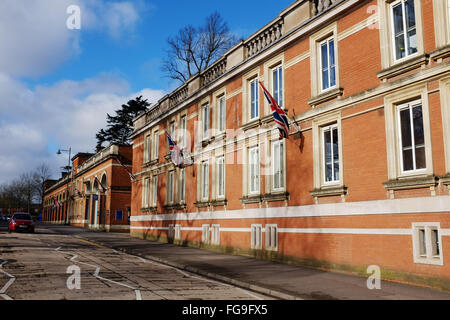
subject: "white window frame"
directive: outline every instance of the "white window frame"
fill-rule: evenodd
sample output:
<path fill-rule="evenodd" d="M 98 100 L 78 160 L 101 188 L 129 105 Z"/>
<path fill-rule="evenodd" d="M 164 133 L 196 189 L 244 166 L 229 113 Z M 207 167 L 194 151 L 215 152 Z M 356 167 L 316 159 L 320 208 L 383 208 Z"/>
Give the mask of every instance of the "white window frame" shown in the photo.
<path fill-rule="evenodd" d="M 145 136 L 144 154 L 145 158 L 144 159 L 144 163 L 146 163 L 150 161 L 151 159 L 151 143 L 152 137 L 150 133 L 149 135 Z"/>
<path fill-rule="evenodd" d="M 203 224 L 202 227 L 202 237 L 201 239 L 202 243 L 206 244 L 210 244 L 210 225 L 208 224 Z"/>
<path fill-rule="evenodd" d="M 261 190 L 260 183 L 261 185 L 260 166 L 260 159 L 259 146 L 253 146 L 248 148 L 248 190 L 250 195 L 260 194 L 260 188 Z M 252 186 L 253 182 L 255 182 L 256 182 L 256 178 L 255 179 L 255 181 L 252 181 L 254 177 L 252 176 L 257 177 L 257 181 L 258 182 L 254 184 L 257 189 L 252 190 Z M 252 173 L 253 165 L 257 168 L 257 172 Z M 254 164 L 254 161 L 256 161 L 256 164 Z"/>
<path fill-rule="evenodd" d="M 336 22 L 333 22 L 310 37 L 310 65 L 311 87 L 311 95 L 313 98 L 318 96 L 323 93 L 327 93 L 331 94 L 338 88 L 340 88 L 339 53 L 338 28 Z M 326 40 L 330 40 L 332 38 L 334 41 L 335 69 L 335 85 L 326 90 L 322 90 L 322 75 L 321 43 Z"/>
<path fill-rule="evenodd" d="M 255 78 L 248 80 L 248 104 L 249 108 L 248 112 L 248 117 L 249 121 L 259 119 L 260 115 L 259 94 L 259 86 L 258 88 L 259 81 L 258 77 L 255 77 Z M 255 99 L 256 107 L 255 111 L 256 115 L 252 117 L 253 106 L 252 101 L 252 94 L 256 95 Z M 253 91 L 252 89 L 252 84 L 255 83 L 255 87 Z"/>
<path fill-rule="evenodd" d="M 382 27 L 379 28 L 380 35 L 381 61 L 382 69 L 387 69 L 401 62 L 405 61 L 405 59 L 396 60 L 395 51 L 395 45 L 393 40 L 394 36 L 394 30 L 392 9 L 392 5 L 398 4 L 400 0 L 395 1 L 387 0 L 378 0 L 379 16 L 378 14 L 379 20 L 378 24 Z M 417 44 L 417 53 L 407 56 L 407 59 L 416 56 L 424 54 L 423 26 L 422 17 L 422 0 L 416 0 L 414 2 L 416 26 Z"/>
<path fill-rule="evenodd" d="M 218 199 L 224 199 L 225 197 L 226 176 L 225 156 L 218 156 L 216 160 L 217 180 L 217 191 L 216 189 Z M 221 175 L 222 177 L 222 182 L 221 179 Z M 222 192 L 221 194 L 221 190 L 222 188 Z"/>
<path fill-rule="evenodd" d="M 173 240 L 175 236 L 175 229 L 174 224 L 169 224 L 168 227 L 168 240 Z"/>
<path fill-rule="evenodd" d="M 149 193 L 150 177 L 149 179 L 148 177 L 143 180 L 142 195 L 142 207 L 144 208 L 148 208 L 149 204 Z"/>
<path fill-rule="evenodd" d="M 280 107 L 283 107 L 284 103 L 284 71 L 282 63 L 277 65 L 273 67 L 272 67 L 270 71 L 271 83 L 272 94 L 274 98 Z M 277 72 L 278 83 L 278 88 L 275 88 L 275 84 L 274 73 Z M 278 90 L 278 97 L 276 93 L 277 91 L 275 90 Z M 281 78 L 279 74 L 279 73 L 281 72 Z M 281 79 L 281 86 L 280 83 L 280 77 Z"/>
<path fill-rule="evenodd" d="M 251 249 L 257 250 L 261 250 L 262 248 L 262 232 L 263 232 L 261 224 L 252 224 L 251 227 Z"/>
<path fill-rule="evenodd" d="M 340 164 L 341 164 L 340 152 L 339 151 L 342 147 L 342 141 L 340 141 L 339 127 L 337 123 L 333 123 L 320 128 L 321 144 L 321 165 L 322 185 L 333 185 L 340 184 L 341 168 Z M 331 139 L 333 139 L 333 133 L 332 135 L 334 129 L 338 130 L 337 131 L 338 141 L 339 171 L 339 178 L 335 181 L 334 174 L 334 151 L 331 145 L 332 157 L 331 155 L 332 167 L 332 173 L 333 181 L 326 181 L 326 156 L 325 151 L 326 153 L 325 144 L 325 131 L 330 131 L 331 135 Z"/>
<path fill-rule="evenodd" d="M 313 120 L 312 126 L 313 132 L 313 160 L 314 172 L 314 185 L 315 189 L 320 189 L 330 187 L 344 187 L 344 169 L 342 129 L 341 116 L 340 111 L 317 118 Z M 339 150 L 339 181 L 325 183 L 324 153 L 324 148 L 322 128 L 327 127 L 336 124 L 338 128 Z"/>
<path fill-rule="evenodd" d="M 208 201 L 209 199 L 209 162 L 210 161 L 206 160 L 201 162 L 201 200 L 204 201 Z M 207 172 L 205 174 L 205 167 Z"/>
<path fill-rule="evenodd" d="M 179 201 L 182 205 L 183 204 L 186 202 L 186 179 L 186 173 L 185 168 L 181 168 L 183 169 L 179 169 L 179 176 L 178 189 Z"/>
<path fill-rule="evenodd" d="M 180 147 L 182 150 L 186 148 L 187 144 L 187 131 L 186 133 L 187 125 L 187 117 L 186 115 L 182 115 L 180 119 L 180 127 L 181 133 L 180 142 L 181 146 Z"/>
<path fill-rule="evenodd" d="M 175 235 L 174 239 L 179 241 L 180 239 L 181 241 L 181 224 L 176 224 L 175 227 Z"/>
<path fill-rule="evenodd" d="M 335 36 L 331 36 L 327 38 L 318 43 L 319 59 L 319 80 L 320 92 L 326 92 L 330 90 L 335 89 L 337 85 L 337 81 L 336 77 L 337 73 L 336 60 L 336 45 Z M 329 42 L 333 40 L 334 62 L 334 67 L 335 83 L 332 87 L 331 85 L 327 88 L 323 88 L 323 64 L 322 49 L 322 45 L 326 43 L 328 56 L 328 58 L 327 56 L 328 62 L 330 61 L 330 57 Z M 330 71 L 331 71 L 330 63 L 329 63 L 328 70 L 328 78 L 330 84 L 331 82 L 331 75 Z"/>
<path fill-rule="evenodd" d="M 419 84 L 417 85 L 394 93 L 386 96 L 384 100 L 384 106 L 386 137 L 387 158 L 388 170 L 388 180 L 395 180 L 399 178 L 415 176 L 424 176 L 433 174 L 433 160 L 431 138 L 431 131 L 429 114 L 428 93 L 428 89 L 426 84 Z M 424 130 L 425 146 L 426 168 L 419 171 L 403 171 L 402 157 L 399 152 L 401 149 L 401 144 L 399 140 L 400 134 L 399 118 L 397 110 L 398 106 L 405 104 L 405 102 L 420 101 L 421 101 Z"/>
<path fill-rule="evenodd" d="M 223 94 L 217 98 L 216 113 L 217 111 L 217 129 L 218 133 L 222 133 L 226 131 L 226 99 L 225 94 Z"/>
<path fill-rule="evenodd" d="M 439 265 L 442 266 L 443 264 L 442 236 L 442 232 L 440 228 L 440 222 L 418 222 L 416 223 L 412 223 L 412 230 L 413 252 L 414 263 L 421 264 Z M 425 246 L 426 254 L 421 256 L 420 248 L 421 246 L 420 241 L 419 230 L 425 230 Z M 439 255 L 433 255 L 433 247 L 432 230 L 436 230 L 438 239 L 438 247 Z"/>
<path fill-rule="evenodd" d="M 276 224 L 267 224 L 265 225 L 266 245 L 266 250 L 273 251 L 277 251 L 278 249 L 278 228 Z"/>
<path fill-rule="evenodd" d="M 159 132 L 157 129 L 153 134 L 153 139 L 152 160 L 155 160 L 159 158 Z"/>
<path fill-rule="evenodd" d="M 151 205 L 152 207 L 156 207 L 157 206 L 158 184 L 158 176 L 156 175 L 154 175 L 152 179 L 152 188 Z"/>
<path fill-rule="evenodd" d="M 286 166 L 285 165 L 285 144 L 283 140 L 272 141 L 272 155 L 271 160 L 272 168 L 272 191 L 281 191 L 285 190 L 286 180 L 285 182 L 286 177 L 285 170 Z M 275 173 L 277 160 L 278 158 L 278 164 L 280 168 L 281 174 L 280 172 L 280 177 L 278 180 L 279 185 L 280 186 L 276 187 L 276 171 Z M 280 153 L 277 154 L 275 151 L 275 146 L 278 146 Z M 280 155 L 282 156 L 280 160 Z"/>
<path fill-rule="evenodd" d="M 422 112 L 423 116 L 423 108 L 421 100 L 417 100 L 406 103 L 396 106 L 397 125 L 398 131 L 398 150 L 400 163 L 399 164 L 402 175 L 417 174 L 421 174 L 427 171 L 427 167 L 428 163 L 427 162 L 425 168 L 416 169 L 415 148 L 416 147 L 414 139 L 414 129 L 412 121 L 413 121 L 412 114 L 412 109 L 420 105 Z M 402 134 L 401 125 L 400 112 L 406 108 L 410 111 L 410 115 L 411 135 L 413 168 L 412 170 L 404 170 L 403 163 L 403 157 Z M 424 148 L 426 151 L 426 143 L 424 140 Z M 423 127 L 425 127 L 425 123 L 423 123 Z M 425 155 L 425 162 L 427 160 Z"/>
<path fill-rule="evenodd" d="M 167 176 L 167 204 L 173 204 L 174 202 L 174 178 L 175 174 L 174 170 L 169 170 Z"/>
<path fill-rule="evenodd" d="M 211 227 L 211 244 L 216 246 L 220 245 L 220 225 L 218 224 L 212 224 Z"/>
<path fill-rule="evenodd" d="M 202 126 L 202 139 L 205 140 L 209 139 L 210 135 L 210 107 L 209 103 L 205 104 L 204 104 L 201 109 L 202 115 L 202 119 L 203 121 Z"/>

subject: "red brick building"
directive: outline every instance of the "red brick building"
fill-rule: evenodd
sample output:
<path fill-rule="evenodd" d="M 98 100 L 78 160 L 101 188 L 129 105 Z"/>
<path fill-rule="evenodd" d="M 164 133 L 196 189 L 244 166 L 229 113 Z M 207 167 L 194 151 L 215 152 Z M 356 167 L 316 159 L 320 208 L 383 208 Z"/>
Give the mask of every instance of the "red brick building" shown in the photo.
<path fill-rule="evenodd" d="M 450 286 L 450 77 L 450 1 L 404 0 L 318 0 L 314 1 L 298 0 L 249 38 L 239 43 L 206 70 L 188 81 L 135 119 L 133 151 L 133 172 L 140 180 L 132 185 L 131 232 L 133 236 L 155 239 L 325 268 L 336 268 L 364 274 L 368 265 L 380 265 L 383 277 Z M 289 139 L 280 140 L 270 109 L 258 82 L 262 82 L 282 107 L 288 110 L 288 116 L 301 127 L 301 134 L 292 127 Z M 170 133 L 193 164 L 181 169 L 173 165 L 168 154 L 166 133 Z"/>
<path fill-rule="evenodd" d="M 72 225 L 117 232 L 129 232 L 129 226 L 131 187 L 131 181 L 128 172 L 131 168 L 132 150 L 130 146 L 120 145 L 111 145 L 95 154 L 79 153 L 72 158 L 72 174 L 62 179 L 46 190 L 44 198 L 44 210 L 43 221 L 55 223 L 63 223 L 67 222 Z"/>

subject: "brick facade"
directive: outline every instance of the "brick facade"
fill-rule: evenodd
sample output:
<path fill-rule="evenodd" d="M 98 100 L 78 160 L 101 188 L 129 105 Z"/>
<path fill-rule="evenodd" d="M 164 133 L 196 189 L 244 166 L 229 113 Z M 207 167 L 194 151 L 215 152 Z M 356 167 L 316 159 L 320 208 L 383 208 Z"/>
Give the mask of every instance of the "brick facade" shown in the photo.
<path fill-rule="evenodd" d="M 414 0 L 416 35 L 405 58 L 396 59 L 397 51 L 403 49 L 393 41 L 392 11 L 407 5 L 404 1 L 364 0 L 320 1 L 296 1 L 265 27 L 230 50 L 212 66 L 161 100 L 148 111 L 135 119 L 133 150 L 133 173 L 140 179 L 132 184 L 131 219 L 131 235 L 258 256 L 317 266 L 361 270 L 369 265 L 378 265 L 385 270 L 385 277 L 406 278 L 410 275 L 450 280 L 450 267 L 447 261 L 450 254 L 450 128 L 450 10 L 436 12 L 437 5 L 425 0 Z M 273 72 L 280 65 L 283 79 L 281 105 L 287 110 L 291 121 L 296 121 L 301 128 L 301 135 L 292 126 L 290 138 L 281 142 L 281 188 L 275 188 L 274 147 L 280 140 L 262 91 L 258 87 L 258 117 L 248 119 L 252 101 L 251 80 L 258 79 L 274 94 Z M 181 199 L 182 170 L 173 166 L 168 153 L 166 133 L 173 120 L 179 129 L 185 115 L 187 133 L 177 131 L 171 134 L 180 144 L 185 134 L 188 142 L 184 152 L 185 158 L 192 158 L 195 164 L 185 166 L 185 200 Z M 210 129 L 215 129 L 219 120 L 219 100 L 223 95 L 226 102 L 226 132 L 211 132 L 206 140 L 202 138 L 204 106 L 209 105 Z M 225 197 L 219 197 L 219 168 L 215 161 L 223 156 L 225 160 Z M 259 175 L 248 162 L 250 149 L 255 147 L 259 150 Z M 157 129 L 158 157 L 146 157 L 145 153 L 153 153 L 154 138 L 147 147 L 146 136 L 152 137 Z M 336 84 L 324 89 L 324 77 L 333 72 Z M 335 61 L 334 70 L 323 60 L 324 47 L 329 59 Z M 203 162 L 208 161 L 208 180 L 203 178 Z M 167 185 L 173 185 L 173 200 L 169 204 Z M 414 146 L 408 146 L 408 134 L 415 134 Z M 168 181 L 172 170 L 175 178 L 173 183 Z M 328 132 L 334 137 L 328 146 Z M 206 199 L 202 187 L 208 188 Z M 281 37 L 277 26 L 282 23 Z M 259 186 L 252 186 L 252 178 Z"/>

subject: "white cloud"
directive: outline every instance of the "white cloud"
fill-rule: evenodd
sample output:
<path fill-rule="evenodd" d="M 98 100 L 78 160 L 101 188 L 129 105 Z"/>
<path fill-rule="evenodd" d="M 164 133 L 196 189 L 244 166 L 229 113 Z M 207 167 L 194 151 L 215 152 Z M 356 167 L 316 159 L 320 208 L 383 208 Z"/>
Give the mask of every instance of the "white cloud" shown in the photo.
<path fill-rule="evenodd" d="M 0 158 L 0 183 L 4 182 L 19 176 L 22 172 L 33 169 L 42 162 L 48 162 L 57 174 L 58 168 L 67 164 L 67 157 L 57 157 L 52 150 L 59 147 L 66 148 L 71 145 L 73 152 L 93 152 L 96 143 L 95 135 L 98 130 L 106 125 L 106 113 L 112 113 L 129 100 L 141 95 L 154 104 L 164 93 L 158 90 L 144 89 L 136 93 L 130 93 L 128 83 L 112 75 L 104 74 L 78 82 L 72 81 L 61 81 L 51 86 L 41 86 L 31 90 L 21 83 L 5 75 L 0 74 L 0 141 L 1 145 Z"/>
<path fill-rule="evenodd" d="M 42 0 L 36 1 L 0 0 L 0 71 L 16 77 L 36 77 L 50 72 L 68 59 L 80 53 L 80 38 L 84 32 L 98 32 L 105 33 L 116 40 L 123 35 L 129 36 L 133 31 L 140 18 L 139 13 L 146 8 L 139 1 L 135 4 L 129 1 L 85 0 Z M 65 24 L 69 16 L 66 11 L 69 6 L 74 4 L 81 6 L 81 30 L 69 30 Z"/>

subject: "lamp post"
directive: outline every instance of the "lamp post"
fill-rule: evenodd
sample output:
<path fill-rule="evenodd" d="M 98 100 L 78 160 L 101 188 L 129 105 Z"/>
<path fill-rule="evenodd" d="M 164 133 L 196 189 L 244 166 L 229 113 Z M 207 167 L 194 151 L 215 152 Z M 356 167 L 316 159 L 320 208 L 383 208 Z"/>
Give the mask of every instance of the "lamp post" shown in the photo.
<path fill-rule="evenodd" d="M 67 225 L 69 224 L 70 204 L 70 192 L 69 185 L 73 184 L 72 183 L 72 180 L 71 163 L 70 164 L 71 158 L 71 148 L 70 146 L 68 150 L 63 149 L 59 149 L 57 153 L 57 155 L 61 155 L 63 151 L 64 152 L 68 152 L 69 156 L 68 161 L 68 166 L 66 167 L 68 171 L 69 179 L 70 183 L 67 184 L 67 190 L 66 195 L 67 193 L 67 197 L 66 206 L 67 204 L 66 210 L 66 214 L 64 223 Z"/>

